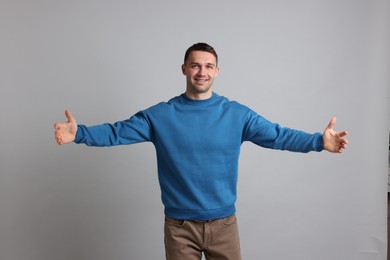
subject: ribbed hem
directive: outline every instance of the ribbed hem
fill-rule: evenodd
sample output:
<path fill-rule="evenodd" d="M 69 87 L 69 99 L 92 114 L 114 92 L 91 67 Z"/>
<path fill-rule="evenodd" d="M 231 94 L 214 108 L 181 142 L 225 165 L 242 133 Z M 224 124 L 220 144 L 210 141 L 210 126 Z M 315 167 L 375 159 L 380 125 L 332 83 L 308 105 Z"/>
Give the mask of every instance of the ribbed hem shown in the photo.
<path fill-rule="evenodd" d="M 230 216 L 236 213 L 236 209 L 234 205 L 230 206 L 212 210 L 207 210 L 199 211 L 183 209 L 165 208 L 164 212 L 167 217 L 176 219 L 185 220 L 200 220 L 198 221 L 213 220 L 223 218 Z"/>

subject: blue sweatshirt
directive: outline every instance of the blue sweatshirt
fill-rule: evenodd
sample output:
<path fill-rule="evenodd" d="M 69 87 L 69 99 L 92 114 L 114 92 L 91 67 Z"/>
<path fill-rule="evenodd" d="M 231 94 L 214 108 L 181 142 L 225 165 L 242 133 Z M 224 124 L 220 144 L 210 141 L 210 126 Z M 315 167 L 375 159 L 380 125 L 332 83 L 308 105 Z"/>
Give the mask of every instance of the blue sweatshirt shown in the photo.
<path fill-rule="evenodd" d="M 322 133 L 311 134 L 283 127 L 270 122 L 245 106 L 213 93 L 212 97 L 206 100 L 191 100 L 184 94 L 161 103 L 139 112 L 127 120 L 90 127 L 79 124 L 75 143 L 83 143 L 89 146 L 106 146 L 123 145 L 151 141 L 155 147 L 157 155 L 158 175 L 166 216 L 177 219 L 196 220 L 211 220 L 226 217 L 235 213 L 235 207 L 238 172 L 238 163 L 241 144 L 245 141 L 250 141 L 262 147 L 299 152 L 319 151 L 323 150 Z"/>

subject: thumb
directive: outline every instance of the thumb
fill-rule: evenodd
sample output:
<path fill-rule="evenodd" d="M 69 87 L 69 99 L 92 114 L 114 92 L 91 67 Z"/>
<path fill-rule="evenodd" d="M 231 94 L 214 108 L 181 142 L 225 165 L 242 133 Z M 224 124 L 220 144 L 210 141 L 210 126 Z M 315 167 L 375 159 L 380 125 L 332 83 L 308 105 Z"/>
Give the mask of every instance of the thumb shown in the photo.
<path fill-rule="evenodd" d="M 329 129 L 333 129 L 333 128 L 336 123 L 336 117 L 333 117 L 330 121 L 327 127 Z"/>
<path fill-rule="evenodd" d="M 68 122 L 75 122 L 76 121 L 74 117 L 72 115 L 69 110 L 65 110 L 65 114 L 68 120 Z"/>

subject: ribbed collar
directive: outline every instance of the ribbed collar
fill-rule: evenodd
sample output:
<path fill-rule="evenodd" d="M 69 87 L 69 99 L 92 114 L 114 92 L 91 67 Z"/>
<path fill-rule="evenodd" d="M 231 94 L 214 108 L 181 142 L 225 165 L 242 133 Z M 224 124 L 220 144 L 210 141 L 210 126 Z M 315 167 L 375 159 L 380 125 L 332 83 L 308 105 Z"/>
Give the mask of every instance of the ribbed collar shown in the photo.
<path fill-rule="evenodd" d="M 182 101 L 188 104 L 196 106 L 204 106 L 208 105 L 214 101 L 218 95 L 217 94 L 213 92 L 211 97 L 207 99 L 203 100 L 196 100 L 188 98 L 185 93 L 181 94 L 181 96 L 180 96 Z"/>

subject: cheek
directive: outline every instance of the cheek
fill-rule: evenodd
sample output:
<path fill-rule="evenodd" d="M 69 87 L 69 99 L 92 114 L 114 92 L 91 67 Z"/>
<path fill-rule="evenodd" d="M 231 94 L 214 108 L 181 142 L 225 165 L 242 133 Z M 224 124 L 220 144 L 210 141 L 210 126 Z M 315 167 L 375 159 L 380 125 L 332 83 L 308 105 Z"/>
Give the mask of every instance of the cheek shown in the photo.
<path fill-rule="evenodd" d="M 190 71 L 189 75 L 190 77 L 194 77 L 199 73 L 196 71 Z"/>
<path fill-rule="evenodd" d="M 217 73 L 211 73 L 208 75 L 212 78 L 213 78 L 217 77 Z"/>

